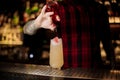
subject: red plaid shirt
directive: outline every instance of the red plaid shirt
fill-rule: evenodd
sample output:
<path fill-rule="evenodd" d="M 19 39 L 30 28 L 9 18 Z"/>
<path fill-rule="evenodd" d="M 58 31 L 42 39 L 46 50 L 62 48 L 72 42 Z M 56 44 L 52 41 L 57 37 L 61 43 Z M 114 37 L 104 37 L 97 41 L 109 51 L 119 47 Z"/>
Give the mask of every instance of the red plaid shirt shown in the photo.
<path fill-rule="evenodd" d="M 95 4 L 87 6 L 89 7 L 83 6 L 75 6 L 63 4 L 64 5 L 60 5 L 59 11 L 60 19 L 61 17 L 60 27 L 57 28 L 61 28 L 57 31 L 61 30 L 61 36 L 63 40 L 63 44 L 64 60 L 64 66 L 62 67 L 66 68 L 70 67 L 74 68 L 76 67 L 89 68 L 101 67 L 102 62 L 100 52 L 100 40 L 102 41 L 104 46 L 107 53 L 107 56 L 110 56 L 109 52 L 110 50 L 110 30 L 108 19 L 108 16 L 105 7 L 99 4 L 100 5 Z"/>

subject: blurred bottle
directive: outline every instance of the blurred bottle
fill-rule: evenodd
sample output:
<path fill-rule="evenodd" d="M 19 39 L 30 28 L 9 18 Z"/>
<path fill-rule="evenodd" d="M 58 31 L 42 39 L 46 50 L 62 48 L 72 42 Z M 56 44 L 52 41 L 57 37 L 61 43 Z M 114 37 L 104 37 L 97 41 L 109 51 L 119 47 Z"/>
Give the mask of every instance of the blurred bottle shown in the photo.
<path fill-rule="evenodd" d="M 23 14 L 23 18 L 24 22 L 27 22 L 29 20 L 29 16 L 31 12 L 30 1 L 26 1 L 25 8 L 25 10 Z"/>
<path fill-rule="evenodd" d="M 15 11 L 13 15 L 13 25 L 18 25 L 20 20 L 19 19 L 20 17 L 18 11 Z"/>
<path fill-rule="evenodd" d="M 39 3 L 35 2 L 31 8 L 31 13 L 35 13 L 39 11 Z"/>
<path fill-rule="evenodd" d="M 0 14 L 0 28 L 3 24 L 4 18 L 4 14 Z"/>
<path fill-rule="evenodd" d="M 104 4 L 107 8 L 108 9 L 109 21 L 111 23 L 120 23 L 120 18 L 119 15 L 120 17 L 119 13 L 120 9 L 119 6 L 119 2 L 118 4 L 117 0 L 105 0 Z"/>
<path fill-rule="evenodd" d="M 37 13 L 39 10 L 39 4 L 40 3 L 36 2 L 32 4 L 34 5 L 31 7 L 30 19 L 34 19 L 38 16 Z"/>
<path fill-rule="evenodd" d="M 115 22 L 114 17 L 114 13 L 111 6 L 111 1 L 109 0 L 105 0 L 104 3 L 104 4 L 106 7 L 108 11 L 107 10 L 109 17 L 109 23 L 114 23 Z"/>

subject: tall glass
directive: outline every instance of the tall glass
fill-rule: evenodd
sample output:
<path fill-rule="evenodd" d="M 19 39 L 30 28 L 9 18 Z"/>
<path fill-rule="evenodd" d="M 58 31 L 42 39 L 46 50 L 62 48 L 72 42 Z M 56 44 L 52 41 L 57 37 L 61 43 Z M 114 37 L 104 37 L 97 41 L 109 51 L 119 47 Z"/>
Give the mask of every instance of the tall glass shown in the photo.
<path fill-rule="evenodd" d="M 61 69 L 61 67 L 62 67 L 64 62 L 63 61 L 63 54 L 62 39 L 57 37 L 59 36 L 57 30 L 57 29 L 59 22 L 56 18 L 59 14 L 58 15 L 59 10 L 58 12 L 59 8 L 59 6 L 57 2 L 58 1 L 52 0 L 48 0 L 46 1 L 47 7 L 46 12 L 51 12 L 52 11 L 55 13 L 51 16 L 52 18 L 53 23 L 57 26 L 56 27 L 54 31 L 56 37 L 54 37 L 54 38 L 50 40 L 50 56 L 49 63 L 52 68 L 56 68 Z"/>
<path fill-rule="evenodd" d="M 50 56 L 49 63 L 52 68 L 62 69 L 60 68 L 62 67 L 64 63 L 63 56 L 63 50 L 62 39 L 57 37 L 53 38 L 55 39 L 51 39 L 50 44 Z"/>

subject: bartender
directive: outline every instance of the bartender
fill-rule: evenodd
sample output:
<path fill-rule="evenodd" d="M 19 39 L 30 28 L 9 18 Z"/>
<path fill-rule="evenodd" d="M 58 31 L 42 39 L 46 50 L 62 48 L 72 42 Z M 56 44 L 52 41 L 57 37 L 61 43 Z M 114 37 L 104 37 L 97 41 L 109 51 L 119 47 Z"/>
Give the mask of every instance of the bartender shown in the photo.
<path fill-rule="evenodd" d="M 75 68 L 79 67 L 84 68 L 96 68 L 98 69 L 103 68 L 110 69 L 112 68 L 112 64 L 114 64 L 115 60 L 114 52 L 112 46 L 111 40 L 110 29 L 108 18 L 107 10 L 105 6 L 103 4 L 99 4 L 99 3 L 93 0 L 79 0 L 81 1 L 75 0 L 63 0 L 61 3 L 57 2 L 57 16 L 55 11 L 46 12 L 46 9 L 49 7 L 46 5 L 43 7 L 41 12 L 36 19 L 29 21 L 24 25 L 24 33 L 30 35 L 34 35 L 37 33 L 38 29 L 48 29 L 54 32 L 56 30 L 56 26 L 58 28 L 57 30 L 61 36 L 61 37 L 63 41 L 63 46 L 64 62 L 63 69 L 68 68 Z M 101 41 L 105 50 L 107 56 L 106 57 L 106 61 L 103 61 L 101 57 L 100 50 L 100 41 Z M 54 23 L 53 18 L 54 15 L 56 15 L 55 18 L 59 25 Z M 105 65 L 105 64 L 107 60 L 108 64 Z M 43 36 L 45 36 L 42 34 L 38 34 Z"/>

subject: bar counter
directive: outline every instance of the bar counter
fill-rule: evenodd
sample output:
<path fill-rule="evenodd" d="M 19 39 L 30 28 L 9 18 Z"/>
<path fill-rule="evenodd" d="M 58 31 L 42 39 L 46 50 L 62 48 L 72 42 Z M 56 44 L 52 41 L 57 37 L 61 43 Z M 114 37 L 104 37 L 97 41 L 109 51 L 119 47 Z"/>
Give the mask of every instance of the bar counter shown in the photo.
<path fill-rule="evenodd" d="M 98 70 L 90 69 L 74 68 L 75 69 L 71 68 L 61 70 L 53 69 L 48 65 L 43 65 L 29 64 L 13 63 L 4 62 L 0 62 L 0 80 L 120 80 L 120 70 Z"/>

